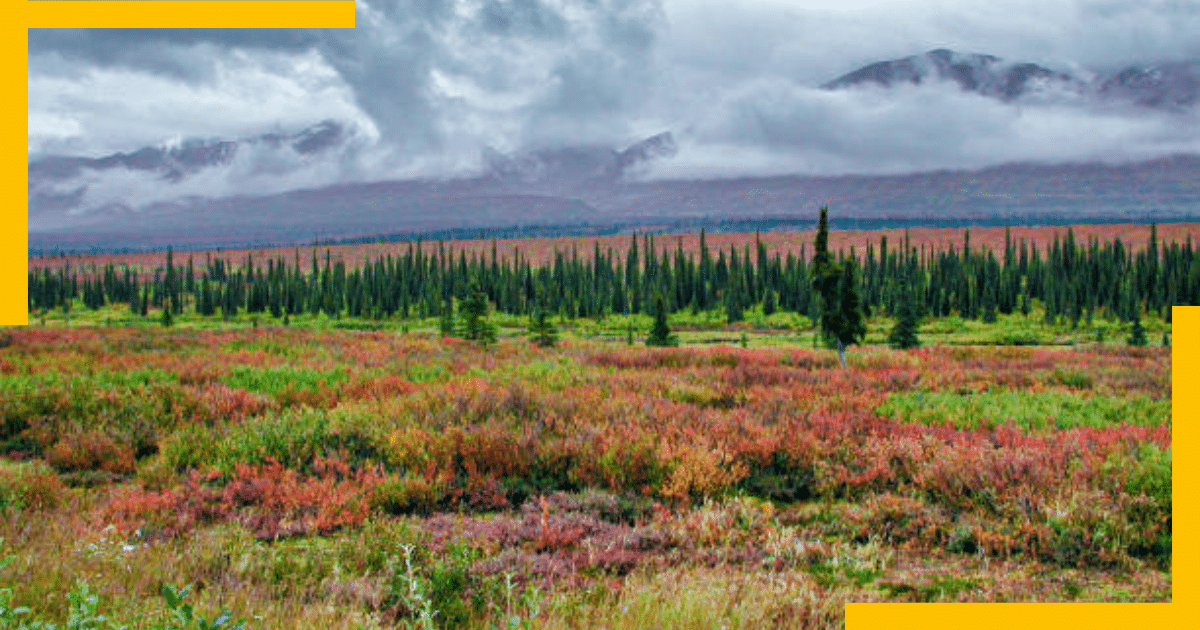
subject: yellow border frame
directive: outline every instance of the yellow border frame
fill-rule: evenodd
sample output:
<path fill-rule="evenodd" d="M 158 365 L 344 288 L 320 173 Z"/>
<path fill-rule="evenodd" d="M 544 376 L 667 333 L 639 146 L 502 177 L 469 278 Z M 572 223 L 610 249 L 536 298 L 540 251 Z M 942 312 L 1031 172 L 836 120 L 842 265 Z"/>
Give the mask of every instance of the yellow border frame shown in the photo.
<path fill-rule="evenodd" d="M 27 325 L 27 267 L 28 233 L 27 213 L 28 27 L 180 27 L 345 28 L 354 26 L 354 7 L 351 1 L 229 1 L 217 11 L 210 1 L 184 1 L 128 3 L 79 1 L 31 2 L 24 0 L 7 0 L 12 25 L 1 38 L 0 58 L 6 61 L 9 119 L 20 117 L 25 123 L 10 125 L 1 136 L 6 147 L 2 170 L 10 175 L 9 189 L 16 191 L 11 211 L 12 228 L 0 232 L 0 325 Z M 1173 581 L 1173 604 L 850 604 L 846 605 L 846 627 L 851 630 L 944 627 L 948 628 L 1077 627 L 1123 630 L 1133 627 L 1181 627 L 1197 601 L 1193 586 L 1197 544 L 1186 535 L 1173 539 L 1173 568 L 1180 568 L 1181 579 Z M 1200 362 L 1200 307 L 1173 307 L 1173 445 L 1181 445 L 1184 452 L 1193 452 L 1196 430 L 1185 419 L 1194 417 L 1200 401 L 1200 388 L 1192 389 Z M 1173 458 L 1174 530 L 1192 532 L 1196 502 L 1192 496 L 1197 464 L 1186 458 Z M 20 71 L 26 74 L 25 82 L 15 78 Z M 22 101 L 27 105 L 24 111 L 15 111 Z"/>

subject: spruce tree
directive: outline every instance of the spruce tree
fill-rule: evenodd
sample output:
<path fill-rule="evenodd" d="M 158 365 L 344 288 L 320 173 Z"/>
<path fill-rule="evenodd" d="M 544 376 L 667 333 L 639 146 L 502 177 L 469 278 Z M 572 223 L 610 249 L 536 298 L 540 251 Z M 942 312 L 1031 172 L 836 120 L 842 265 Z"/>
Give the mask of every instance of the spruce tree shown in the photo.
<path fill-rule="evenodd" d="M 767 288 L 764 293 L 762 307 L 764 316 L 769 316 L 776 312 L 777 308 L 776 298 L 774 290 Z"/>
<path fill-rule="evenodd" d="M 672 334 L 668 325 L 666 310 L 661 295 L 655 298 L 654 309 L 654 321 L 650 333 L 645 342 L 647 346 L 678 346 L 678 340 L 676 336 Z"/>
<path fill-rule="evenodd" d="M 826 343 L 836 347 L 843 368 L 845 368 L 845 346 L 861 342 L 866 332 L 853 258 L 846 260 L 844 264 L 834 263 L 828 248 L 828 231 L 827 208 L 821 208 L 815 243 L 815 250 L 811 272 L 813 289 L 819 296 L 821 312 L 821 329 Z"/>
<path fill-rule="evenodd" d="M 444 302 L 440 310 L 439 325 L 439 332 L 444 337 L 449 337 L 454 336 L 455 331 L 454 320 L 453 298 L 448 296 Z"/>
<path fill-rule="evenodd" d="M 845 349 L 848 345 L 860 343 L 866 333 L 866 329 L 857 282 L 855 261 L 849 258 L 842 267 L 842 271 L 838 287 L 838 306 L 834 334 L 836 338 L 838 352 L 842 367 L 846 368 Z"/>
<path fill-rule="evenodd" d="M 164 302 L 162 311 L 161 322 L 163 327 L 169 327 L 173 325 L 173 313 L 172 300 L 168 297 Z"/>
<path fill-rule="evenodd" d="M 840 269 L 833 261 L 828 249 L 828 233 L 827 208 L 821 208 L 817 233 L 815 239 L 815 248 L 811 268 L 811 282 L 819 303 L 821 334 L 828 341 L 834 336 L 837 329 L 838 288 Z"/>
<path fill-rule="evenodd" d="M 1131 335 L 1127 342 L 1131 346 L 1145 347 L 1148 343 L 1146 331 L 1141 321 L 1139 313 L 1135 312 L 1132 322 Z"/>
<path fill-rule="evenodd" d="M 726 290 L 725 301 L 725 308 L 728 324 L 733 324 L 744 320 L 744 312 L 740 301 L 734 288 L 731 287 Z"/>
<path fill-rule="evenodd" d="M 473 279 L 468 288 L 467 296 L 462 308 L 464 337 L 470 340 L 477 341 L 486 347 L 496 339 L 495 326 L 487 320 L 488 306 L 488 300 L 477 279 Z"/>
<path fill-rule="evenodd" d="M 995 323 L 997 320 L 997 312 L 995 303 L 989 292 L 984 297 L 984 309 L 982 317 L 982 321 L 985 323 Z"/>
<path fill-rule="evenodd" d="M 546 348 L 555 346 L 557 341 L 557 330 L 553 323 L 548 320 L 545 310 L 539 306 L 535 308 L 529 329 L 529 333 L 534 343 L 540 347 Z"/>
<path fill-rule="evenodd" d="M 918 336 L 918 320 L 912 290 L 905 286 L 902 296 L 902 300 L 898 312 L 898 320 L 889 334 L 888 341 L 893 348 L 904 349 L 918 347 L 920 343 Z"/>

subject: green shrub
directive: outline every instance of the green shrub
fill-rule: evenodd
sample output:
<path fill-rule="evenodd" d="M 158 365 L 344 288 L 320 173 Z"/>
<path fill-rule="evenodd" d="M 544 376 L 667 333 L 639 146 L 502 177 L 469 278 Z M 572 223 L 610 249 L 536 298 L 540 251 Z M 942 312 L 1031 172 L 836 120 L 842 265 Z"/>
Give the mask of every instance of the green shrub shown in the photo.
<path fill-rule="evenodd" d="M 1140 444 L 1133 458 L 1119 458 L 1125 461 L 1116 461 L 1113 457 L 1106 463 L 1111 467 L 1105 471 L 1124 476 L 1126 493 L 1137 496 L 1144 495 L 1154 500 L 1159 507 L 1169 514 L 1172 508 L 1172 448 L 1160 449 L 1152 444 Z"/>
<path fill-rule="evenodd" d="M 1094 383 L 1093 379 L 1087 372 L 1077 369 L 1072 369 L 1056 368 L 1050 378 L 1051 383 L 1078 389 L 1091 389 Z"/>
<path fill-rule="evenodd" d="M 182 426 L 161 442 L 159 455 L 164 463 L 176 472 L 184 472 L 190 469 L 200 469 L 215 465 L 220 448 L 221 436 L 216 429 L 197 424 Z"/>
<path fill-rule="evenodd" d="M 232 472 L 237 464 L 261 465 L 273 460 L 288 468 L 296 470 L 309 470 L 314 459 L 328 450 L 332 443 L 327 412 L 320 410 L 292 410 L 253 419 L 235 427 L 218 444 L 212 464 L 224 472 Z"/>
<path fill-rule="evenodd" d="M 17 463 L 0 460 L 0 510 L 11 507 L 18 510 L 31 509 L 49 509 L 59 506 L 66 492 L 66 488 L 55 473 L 42 462 L 38 461 Z"/>
<path fill-rule="evenodd" d="M 339 369 L 324 371 L 307 368 L 280 367 L 276 368 L 264 368 L 245 366 L 235 366 L 224 380 L 225 384 L 232 388 L 241 389 L 274 397 L 282 403 L 292 392 L 318 392 L 324 389 L 333 388 L 347 380 L 349 376 L 347 372 Z"/>
<path fill-rule="evenodd" d="M 1146 397 L 1089 396 L 1060 392 L 984 392 L 968 396 L 947 392 L 911 391 L 891 393 L 875 412 L 883 416 L 930 425 L 949 424 L 961 429 L 973 429 L 986 426 L 1004 424 L 1028 431 L 1048 429 L 1062 430 L 1077 427 L 1104 427 L 1128 424 L 1143 426 L 1169 426 L 1171 421 L 1170 400 L 1152 400 Z"/>
<path fill-rule="evenodd" d="M 442 499 L 443 491 L 439 484 L 421 477 L 401 477 L 393 475 L 377 485 L 371 499 L 372 508 L 381 510 L 389 514 L 396 515 L 412 514 L 425 515 L 432 513 Z"/>

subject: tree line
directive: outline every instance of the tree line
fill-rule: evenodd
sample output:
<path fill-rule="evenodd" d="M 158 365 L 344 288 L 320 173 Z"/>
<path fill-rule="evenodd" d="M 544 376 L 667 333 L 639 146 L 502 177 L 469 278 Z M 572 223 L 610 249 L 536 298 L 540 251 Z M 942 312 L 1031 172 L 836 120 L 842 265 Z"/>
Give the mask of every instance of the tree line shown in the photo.
<path fill-rule="evenodd" d="M 1200 303 L 1200 261 L 1191 242 L 1160 244 L 1153 224 L 1147 248 L 1135 252 L 1119 240 L 1078 242 L 1071 230 L 1045 247 L 1006 235 L 1003 252 L 972 245 L 966 229 L 960 248 L 936 249 L 891 242 L 884 236 L 861 251 L 829 251 L 816 242 L 812 257 L 802 244 L 799 254 L 770 252 L 756 235 L 753 243 L 712 251 L 701 229 L 699 251 L 685 251 L 681 240 L 668 245 L 651 234 L 633 235 L 623 255 L 595 244 L 590 253 L 556 250 L 551 263 L 534 265 L 518 250 L 502 258 L 493 239 L 490 254 L 467 253 L 443 242 L 410 244 L 405 253 L 368 258 L 352 269 L 326 249 L 257 261 L 250 254 L 238 262 L 205 253 L 203 262 L 178 263 L 169 249 L 165 265 L 146 278 L 127 266 L 36 268 L 29 272 L 29 307 L 32 312 L 71 308 L 76 299 L 92 310 L 108 304 L 127 304 L 132 313 L 147 317 L 154 308 L 165 320 L 188 311 L 204 316 L 232 317 L 240 313 L 260 313 L 283 319 L 302 314 L 374 319 L 443 317 L 458 306 L 482 299 L 497 311 L 517 315 L 551 314 L 566 318 L 586 318 L 617 314 L 719 311 L 731 323 L 742 320 L 748 310 L 759 309 L 765 316 L 781 310 L 806 315 L 827 330 L 841 326 L 821 319 L 839 316 L 831 296 L 853 294 L 861 313 L 895 316 L 908 307 L 919 317 L 956 315 L 991 322 L 1000 314 L 1031 314 L 1036 301 L 1046 322 L 1078 324 L 1102 312 L 1131 323 L 1147 313 L 1157 313 L 1170 322 L 1170 305 Z"/>

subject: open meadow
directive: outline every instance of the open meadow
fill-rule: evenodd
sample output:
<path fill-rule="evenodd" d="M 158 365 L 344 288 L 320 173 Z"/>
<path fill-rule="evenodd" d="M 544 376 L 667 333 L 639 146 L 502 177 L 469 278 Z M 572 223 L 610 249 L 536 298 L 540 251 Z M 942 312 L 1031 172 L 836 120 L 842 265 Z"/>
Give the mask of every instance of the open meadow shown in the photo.
<path fill-rule="evenodd" d="M 963 232 L 962 243 L 936 241 L 949 234 L 828 235 L 823 209 L 812 253 L 771 235 L 627 239 L 625 249 L 555 242 L 499 254 L 514 243 L 405 244 L 386 251 L 297 251 L 160 254 L 161 258 L 40 258 L 29 263 L 31 327 L 0 331 L 0 560 L 0 630 L 107 617 L 99 626 L 307 628 L 837 628 L 847 601 L 1171 601 L 1171 305 L 1200 301 L 1200 263 L 1187 225 L 1107 234 L 1084 225 L 1040 241 L 1020 231 Z M 846 364 L 829 348 L 850 345 Z"/>
<path fill-rule="evenodd" d="M 2 554 L 13 558 L 0 577 L 25 619 L 66 622 L 69 594 L 85 587 L 100 597 L 91 611 L 134 628 L 161 628 L 172 610 L 159 595 L 163 585 L 194 585 L 188 597 L 208 619 L 225 609 L 254 628 L 497 627 L 839 627 L 845 601 L 1169 601 L 1171 597 L 1171 369 L 1169 348 L 1086 343 L 1054 347 L 955 346 L 946 319 L 923 324 L 924 348 L 899 351 L 876 345 L 886 322 L 873 321 L 866 348 L 853 350 L 844 371 L 831 351 L 764 331 L 745 344 L 653 349 L 595 338 L 587 327 L 564 324 L 559 346 L 541 349 L 508 328 L 491 347 L 436 335 L 425 327 L 341 331 L 320 315 L 286 327 L 184 318 L 173 327 L 48 324 L 4 331 L 0 360 Z"/>

